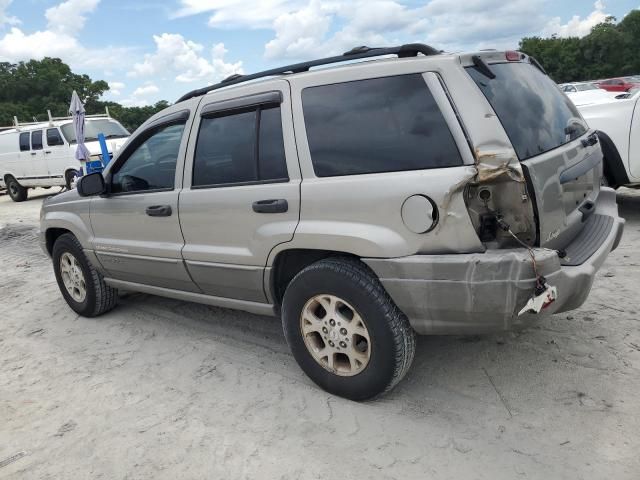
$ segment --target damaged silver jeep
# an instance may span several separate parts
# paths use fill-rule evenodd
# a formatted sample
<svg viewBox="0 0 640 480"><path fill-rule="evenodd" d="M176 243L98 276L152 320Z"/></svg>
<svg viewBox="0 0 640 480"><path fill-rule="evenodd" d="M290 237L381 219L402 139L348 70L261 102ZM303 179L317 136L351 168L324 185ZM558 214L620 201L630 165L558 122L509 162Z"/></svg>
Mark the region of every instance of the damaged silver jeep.
<svg viewBox="0 0 640 480"><path fill-rule="evenodd" d="M518 52L487 51L467 54L444 54L423 44L388 48L357 47L343 55L232 78L188 94L139 128L103 173L81 177L77 189L46 199L41 212L42 246L52 259L59 290L72 309L84 316L97 316L116 306L117 290L129 290L281 317L286 339L296 360L309 377L327 391L356 400L368 399L391 389L405 375L414 357L415 334L472 334L520 328L544 316L575 309L585 301L599 267L620 241L625 221L618 216L614 190L601 187L602 155L597 136L534 59Z"/></svg>

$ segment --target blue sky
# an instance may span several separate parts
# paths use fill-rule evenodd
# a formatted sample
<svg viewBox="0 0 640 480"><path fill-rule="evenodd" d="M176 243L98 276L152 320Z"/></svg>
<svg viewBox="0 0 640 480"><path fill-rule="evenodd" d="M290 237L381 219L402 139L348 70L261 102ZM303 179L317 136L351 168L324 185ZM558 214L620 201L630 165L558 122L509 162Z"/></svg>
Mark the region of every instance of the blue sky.
<svg viewBox="0 0 640 480"><path fill-rule="evenodd" d="M640 8L640 0L357 0L46 0L0 0L0 60L13 62L48 56L60 57L77 72L108 81L112 90L104 97L128 105L144 105L163 99L173 101L186 91L215 82L233 73L247 73L287 63L340 53L356 45L389 45L407 42L424 42L449 51L482 48L515 48L520 37L534 35L582 36L608 15L621 18L634 8Z"/></svg>

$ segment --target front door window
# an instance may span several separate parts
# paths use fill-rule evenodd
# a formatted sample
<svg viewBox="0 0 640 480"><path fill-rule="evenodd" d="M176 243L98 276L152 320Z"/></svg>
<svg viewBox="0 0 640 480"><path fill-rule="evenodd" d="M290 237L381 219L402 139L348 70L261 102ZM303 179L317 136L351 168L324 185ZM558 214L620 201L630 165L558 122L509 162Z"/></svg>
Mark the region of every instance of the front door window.
<svg viewBox="0 0 640 480"><path fill-rule="evenodd" d="M115 194L145 191L153 191L172 190L174 187L176 164L185 125L184 120L179 123L174 123L157 127L151 130L142 138L142 142L129 153L125 152L126 159L114 168L111 185L111 193Z"/></svg>

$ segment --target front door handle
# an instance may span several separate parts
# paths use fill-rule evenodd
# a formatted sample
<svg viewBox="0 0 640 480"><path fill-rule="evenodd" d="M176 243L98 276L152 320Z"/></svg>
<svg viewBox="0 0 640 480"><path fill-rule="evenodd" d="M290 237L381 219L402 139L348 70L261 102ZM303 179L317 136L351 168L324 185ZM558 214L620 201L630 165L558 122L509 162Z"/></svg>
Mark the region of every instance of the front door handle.
<svg viewBox="0 0 640 480"><path fill-rule="evenodd" d="M271 199L267 200L263 200L257 201L252 204L253 211L257 213L283 213L288 211L288 203L286 199Z"/></svg>
<svg viewBox="0 0 640 480"><path fill-rule="evenodd" d="M52 152L50 151L46 151L43 153L47 154L51 154Z"/></svg>
<svg viewBox="0 0 640 480"><path fill-rule="evenodd" d="M172 215L172 210L171 206L167 205L158 205L154 206L150 206L146 208L146 214L153 217L167 217Z"/></svg>

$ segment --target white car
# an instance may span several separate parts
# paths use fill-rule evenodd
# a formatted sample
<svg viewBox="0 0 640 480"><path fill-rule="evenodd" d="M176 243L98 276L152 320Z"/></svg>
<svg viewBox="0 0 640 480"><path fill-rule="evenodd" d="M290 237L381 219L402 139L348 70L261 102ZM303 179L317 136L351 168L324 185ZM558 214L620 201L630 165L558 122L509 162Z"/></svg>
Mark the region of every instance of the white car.
<svg viewBox="0 0 640 480"><path fill-rule="evenodd" d="M27 199L28 188L37 187L65 186L70 189L73 180L81 167L81 163L75 158L76 146L75 132L71 118L57 119L53 118L47 122L37 122L22 124L16 122L16 126L0 131L0 187L5 187L13 200L18 202ZM106 115L94 115L86 117L85 130L85 143L93 159L101 159L101 150L97 137L100 132L105 135L111 157L125 143L130 134L120 123Z"/></svg>
<svg viewBox="0 0 640 480"><path fill-rule="evenodd" d="M572 83L560 85L561 90L570 98L575 105L579 107L585 105L589 105L603 103L611 101L620 92L609 92L600 88L595 83L583 82L581 83Z"/></svg>
<svg viewBox="0 0 640 480"><path fill-rule="evenodd" d="M591 128L597 129L605 159L604 166L604 179L610 186L617 188L621 186L640 187L640 108L637 108L640 97L640 90L636 90L623 94L619 94L608 102L588 105L578 105L578 109Z"/></svg>

